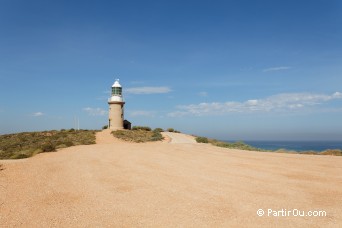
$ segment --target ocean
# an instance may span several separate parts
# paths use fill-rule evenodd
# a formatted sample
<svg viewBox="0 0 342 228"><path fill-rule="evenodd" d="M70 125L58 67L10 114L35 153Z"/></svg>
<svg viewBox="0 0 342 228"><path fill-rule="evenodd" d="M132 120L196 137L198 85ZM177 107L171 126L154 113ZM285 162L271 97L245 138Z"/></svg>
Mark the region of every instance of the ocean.
<svg viewBox="0 0 342 228"><path fill-rule="evenodd" d="M258 148L269 150L273 150L284 149L298 151L298 152L305 151L316 151L318 152L323 151L327 149L341 149L342 151L342 141L244 141L245 143ZM225 141L228 142L232 142L230 141Z"/></svg>

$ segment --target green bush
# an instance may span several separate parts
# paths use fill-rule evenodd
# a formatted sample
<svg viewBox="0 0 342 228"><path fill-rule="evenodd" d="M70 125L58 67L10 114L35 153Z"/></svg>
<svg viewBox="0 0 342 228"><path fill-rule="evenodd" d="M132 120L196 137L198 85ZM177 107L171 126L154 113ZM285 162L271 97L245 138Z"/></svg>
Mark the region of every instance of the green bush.
<svg viewBox="0 0 342 228"><path fill-rule="evenodd" d="M197 143L208 143L209 142L207 138L205 137L196 137L195 139Z"/></svg>
<svg viewBox="0 0 342 228"><path fill-rule="evenodd" d="M102 127L103 131L105 129L108 129L108 125L106 125Z"/></svg>
<svg viewBox="0 0 342 228"><path fill-rule="evenodd" d="M153 131L153 135L151 137L150 141L159 141L164 139L161 133L157 131Z"/></svg>
<svg viewBox="0 0 342 228"><path fill-rule="evenodd" d="M161 128L156 128L152 131L157 132L163 132L165 131Z"/></svg>
<svg viewBox="0 0 342 228"><path fill-rule="evenodd" d="M133 125L132 130L138 130L151 131L151 128L147 126L134 126Z"/></svg>
<svg viewBox="0 0 342 228"><path fill-rule="evenodd" d="M172 128L168 128L167 131L170 132L174 132L174 129Z"/></svg>
<svg viewBox="0 0 342 228"><path fill-rule="evenodd" d="M328 149L330 150L326 150L319 153L321 155L331 155L338 156L342 156L342 150L336 149Z"/></svg>
<svg viewBox="0 0 342 228"><path fill-rule="evenodd" d="M125 130L121 130L113 131L112 134L117 138L127 141L135 142L137 143L153 141L159 141L163 139L163 137L160 132L153 131L148 131L140 129L135 130L131 131Z"/></svg>
<svg viewBox="0 0 342 228"><path fill-rule="evenodd" d="M56 149L55 145L54 145L51 143L46 143L42 145L41 148L43 152L51 152L56 151Z"/></svg>

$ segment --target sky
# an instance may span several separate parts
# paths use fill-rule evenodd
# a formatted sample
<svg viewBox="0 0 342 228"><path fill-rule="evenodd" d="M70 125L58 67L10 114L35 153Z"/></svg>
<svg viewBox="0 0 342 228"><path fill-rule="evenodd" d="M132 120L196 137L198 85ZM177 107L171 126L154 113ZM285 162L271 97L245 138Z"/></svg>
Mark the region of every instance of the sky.
<svg viewBox="0 0 342 228"><path fill-rule="evenodd" d="M342 2L337 0L323 1L264 0L256 1L239 0L140 1L136 0L118 1L98 1L0 0L0 134L68 128L75 128L75 118L79 120L81 129L100 129L108 122L108 103L111 86L118 77L122 86L125 103L125 117L134 125L167 128L171 127L185 133L227 140L342 140Z"/></svg>

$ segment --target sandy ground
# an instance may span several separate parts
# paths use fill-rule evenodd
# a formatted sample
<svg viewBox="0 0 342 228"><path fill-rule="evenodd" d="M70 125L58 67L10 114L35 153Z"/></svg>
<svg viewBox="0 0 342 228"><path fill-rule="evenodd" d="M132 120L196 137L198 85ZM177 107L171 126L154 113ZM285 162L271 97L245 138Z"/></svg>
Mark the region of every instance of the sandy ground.
<svg viewBox="0 0 342 228"><path fill-rule="evenodd" d="M96 145L70 147L57 152L40 154L32 158L13 161L0 161L5 169L0 172L0 227L262 227L342 227L342 157L251 152L225 149L203 144L187 143L173 143L163 142L140 144L122 142L109 135L109 130L98 134ZM306 212L316 210L326 210L326 216L320 217L282 216L283 212L278 212L279 217L268 216L268 210L296 209ZM265 210L265 216L257 216L257 209Z"/></svg>

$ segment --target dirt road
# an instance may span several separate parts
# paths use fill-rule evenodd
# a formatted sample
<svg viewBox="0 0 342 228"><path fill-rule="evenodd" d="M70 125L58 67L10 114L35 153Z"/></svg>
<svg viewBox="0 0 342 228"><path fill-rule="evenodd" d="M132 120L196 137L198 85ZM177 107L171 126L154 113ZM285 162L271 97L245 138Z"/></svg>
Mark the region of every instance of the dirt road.
<svg viewBox="0 0 342 228"><path fill-rule="evenodd" d="M13 161L0 161L5 169L0 172L0 227L262 227L342 227L342 157L282 154L239 151L192 143L152 143L138 144L122 142L109 137L109 132L103 132L98 135L97 145L71 147L57 152L40 154L32 158ZM322 210L326 211L326 216L316 217L286 216L268 216L268 209L276 211L297 209L304 212ZM262 216L257 215L257 209L263 209L266 214Z"/></svg>
<svg viewBox="0 0 342 228"><path fill-rule="evenodd" d="M196 143L196 142L193 136L188 135L180 133L166 132L162 132L163 136L167 136L171 138L170 143Z"/></svg>

